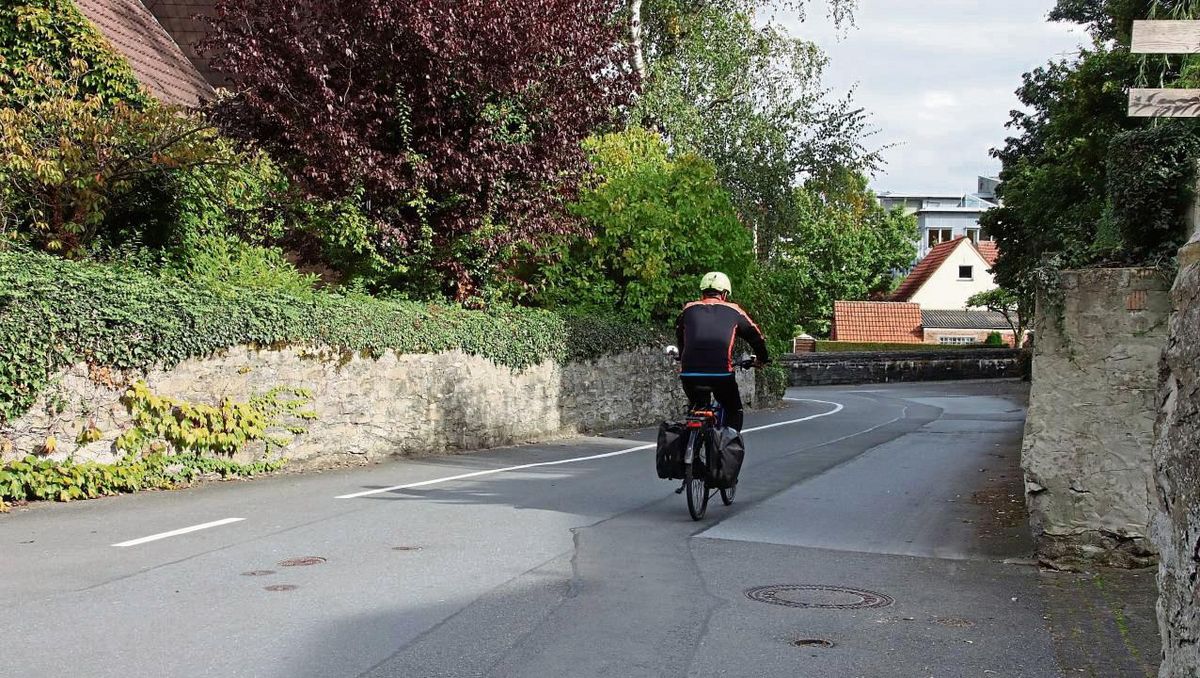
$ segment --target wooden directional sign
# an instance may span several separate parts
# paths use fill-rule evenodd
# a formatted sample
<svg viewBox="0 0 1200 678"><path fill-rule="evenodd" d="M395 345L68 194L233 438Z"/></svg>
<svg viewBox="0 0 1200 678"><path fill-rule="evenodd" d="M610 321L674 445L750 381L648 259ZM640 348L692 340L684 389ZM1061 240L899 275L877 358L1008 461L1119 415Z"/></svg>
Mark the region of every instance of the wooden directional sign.
<svg viewBox="0 0 1200 678"><path fill-rule="evenodd" d="M1168 21L1149 20L1134 22L1131 47L1131 52L1142 54L1191 54L1200 53L1200 21ZM1130 90L1128 115L1135 117L1157 117L1190 118L1200 117L1200 89L1135 89Z"/></svg>
<svg viewBox="0 0 1200 678"><path fill-rule="evenodd" d="M1183 118L1200 117L1200 89L1132 89L1130 93L1128 115L1132 117L1164 117Z"/></svg>
<svg viewBox="0 0 1200 678"><path fill-rule="evenodd" d="M1200 53L1200 21L1181 20L1177 21L1159 20L1142 20L1134 22L1132 35L1131 52L1141 54L1187 54Z"/></svg>

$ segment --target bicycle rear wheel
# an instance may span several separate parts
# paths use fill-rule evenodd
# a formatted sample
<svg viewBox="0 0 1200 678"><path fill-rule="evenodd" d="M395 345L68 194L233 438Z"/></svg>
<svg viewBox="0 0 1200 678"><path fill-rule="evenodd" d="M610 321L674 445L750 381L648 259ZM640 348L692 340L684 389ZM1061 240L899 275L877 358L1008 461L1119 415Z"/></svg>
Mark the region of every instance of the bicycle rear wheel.
<svg viewBox="0 0 1200 678"><path fill-rule="evenodd" d="M693 431L688 443L692 453L692 462L685 465L685 482L689 514L695 522L702 519L706 512L709 496L707 484L706 472L701 461L704 447L703 442L703 437L699 432Z"/></svg>

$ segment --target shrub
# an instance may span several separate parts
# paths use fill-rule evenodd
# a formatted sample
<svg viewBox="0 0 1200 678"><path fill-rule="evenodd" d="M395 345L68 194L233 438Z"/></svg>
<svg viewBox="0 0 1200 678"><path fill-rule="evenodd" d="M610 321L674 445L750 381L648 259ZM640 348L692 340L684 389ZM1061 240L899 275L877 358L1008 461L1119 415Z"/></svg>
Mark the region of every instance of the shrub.
<svg viewBox="0 0 1200 678"><path fill-rule="evenodd" d="M154 104L137 109L121 101L109 105L101 96L84 94L77 78L52 85L53 94L21 108L0 108L0 230L14 230L39 248L69 256L83 256L93 247L111 205L142 182L154 177L231 159L222 155L215 133L202 119Z"/></svg>
<svg viewBox="0 0 1200 678"><path fill-rule="evenodd" d="M6 510L5 500L14 501L44 500L65 501L94 498L146 489L169 489L186 484L204 475L216 474L223 478L251 476L275 471L282 467L281 460L266 460L248 464L243 464L221 458L203 457L196 453L176 454L151 453L143 457L129 456L113 464L63 462L33 456L0 465L0 513Z"/></svg>
<svg viewBox="0 0 1200 678"><path fill-rule="evenodd" d="M899 351L919 351L940 350L953 351L965 349L978 348L978 344L941 344L907 343L865 342L837 341L830 341L818 340L816 348L816 352L866 352Z"/></svg>
<svg viewBox="0 0 1200 678"><path fill-rule="evenodd" d="M593 131L612 122L632 90L633 80L623 66L627 53L620 45L623 22L615 21L612 0L479 0L444 2L285 0L220 0L212 43L217 68L230 75L239 96L223 100L217 110L228 132L263 144L307 193L335 200L365 190L377 249L398 267L423 263L399 280L421 294L432 289L465 301L493 270L497 253L508 246L574 230L576 225L562 209L573 197L586 167L579 143Z"/></svg>
<svg viewBox="0 0 1200 678"><path fill-rule="evenodd" d="M984 343L985 346L989 346L998 347L1007 345L1000 333L994 331L989 333Z"/></svg>
<svg viewBox="0 0 1200 678"><path fill-rule="evenodd" d="M1142 262L1158 262L1173 256L1188 232L1184 218L1193 201L1197 161L1200 157L1200 138L1194 125L1189 123L1170 123L1127 131L1116 135L1109 146L1106 183L1108 203L1100 230L1111 250L1105 254Z"/></svg>
<svg viewBox="0 0 1200 678"><path fill-rule="evenodd" d="M312 291L317 281L316 275L300 273L278 248L251 245L230 236L212 235L191 237L176 251L177 261L170 263L171 270L177 274L181 285L195 284L218 288L228 288L235 294L238 289L251 288L277 290L300 296Z"/></svg>
<svg viewBox="0 0 1200 678"><path fill-rule="evenodd" d="M670 156L666 143L655 133L636 128L588 140L586 145L596 177L596 185L585 190L572 210L588 223L590 236L569 239L550 254L556 260L544 270L544 285L537 299L551 308L571 308L592 313L617 313L642 321L673 319L685 301L697 296L699 278L708 271L724 270L736 283L742 281L753 257L751 235L740 223L726 192L720 187L711 164L695 155Z"/></svg>

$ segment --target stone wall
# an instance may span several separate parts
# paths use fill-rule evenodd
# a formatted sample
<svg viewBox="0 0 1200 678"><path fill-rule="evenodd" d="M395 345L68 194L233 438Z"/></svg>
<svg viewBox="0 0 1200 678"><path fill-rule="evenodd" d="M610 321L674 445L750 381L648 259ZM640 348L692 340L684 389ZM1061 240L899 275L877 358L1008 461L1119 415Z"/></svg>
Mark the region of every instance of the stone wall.
<svg viewBox="0 0 1200 678"><path fill-rule="evenodd" d="M1162 378L1158 401L1159 410L1153 454L1158 499L1152 535L1154 543L1161 553L1158 579L1160 594L1158 609L1160 632L1163 644L1162 678L1180 678L1200 675L1200 610L1197 603L1200 592L1200 231L1179 254L1179 271L1172 293L1173 308L1167 345L1161 365Z"/></svg>
<svg viewBox="0 0 1200 678"><path fill-rule="evenodd" d="M303 348L263 349L240 347L208 359L187 361L173 369L124 374L92 370L81 364L64 371L31 411L0 431L14 446L4 457L23 456L40 448L49 435L58 439L57 458L112 461L114 439L130 426L130 417L120 400L125 384L141 377L156 394L192 402L217 404L226 398L241 401L279 386L311 389L317 420L284 451L294 467L314 466L393 455L433 454L494 447L652 423L680 414L685 405L674 364L658 351L649 349L607 357L591 362L560 365L549 362L518 372L460 352L431 355L385 355L378 359L327 354ZM90 418L104 435L100 441L80 446L74 440ZM739 375L747 405L752 405L754 390L753 372Z"/></svg>
<svg viewBox="0 0 1200 678"><path fill-rule="evenodd" d="M808 353L785 356L781 362L789 369L791 386L834 385L1020 377L1022 373L1021 352L1009 349L948 349L942 350L909 351Z"/></svg>
<svg viewBox="0 0 1200 678"><path fill-rule="evenodd" d="M1094 563L1125 568L1153 564L1156 552L1148 537L1154 499L1151 458L1159 359L1165 341L1169 308L1168 282L1161 273L1147 269L1095 269L1061 272L1061 293L1039 304L1035 325L1032 385L1022 460L1031 522L1042 562L1062 568Z"/></svg>

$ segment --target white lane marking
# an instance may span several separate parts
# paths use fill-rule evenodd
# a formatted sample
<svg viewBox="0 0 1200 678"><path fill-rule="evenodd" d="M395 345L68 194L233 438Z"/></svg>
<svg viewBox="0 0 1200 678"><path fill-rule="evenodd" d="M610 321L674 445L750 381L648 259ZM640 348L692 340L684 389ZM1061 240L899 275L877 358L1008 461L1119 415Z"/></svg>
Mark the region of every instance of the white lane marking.
<svg viewBox="0 0 1200 678"><path fill-rule="evenodd" d="M527 464L479 471L389 487L373 489L335 497L335 499L352 499L399 490L417 488L459 480L474 478L527 469L568 464L614 457L655 448L657 443L651 443L607 453L577 458ZM788 399L794 402L810 402L833 405L834 409L827 412L787 421L745 429L742 433L749 433L803 422L832 415L845 408L842 404L828 401L805 399Z"/></svg>
<svg viewBox="0 0 1200 678"><path fill-rule="evenodd" d="M237 522L245 520L242 518L228 518L152 535L111 545L115 547L129 547L180 535Z"/></svg>

